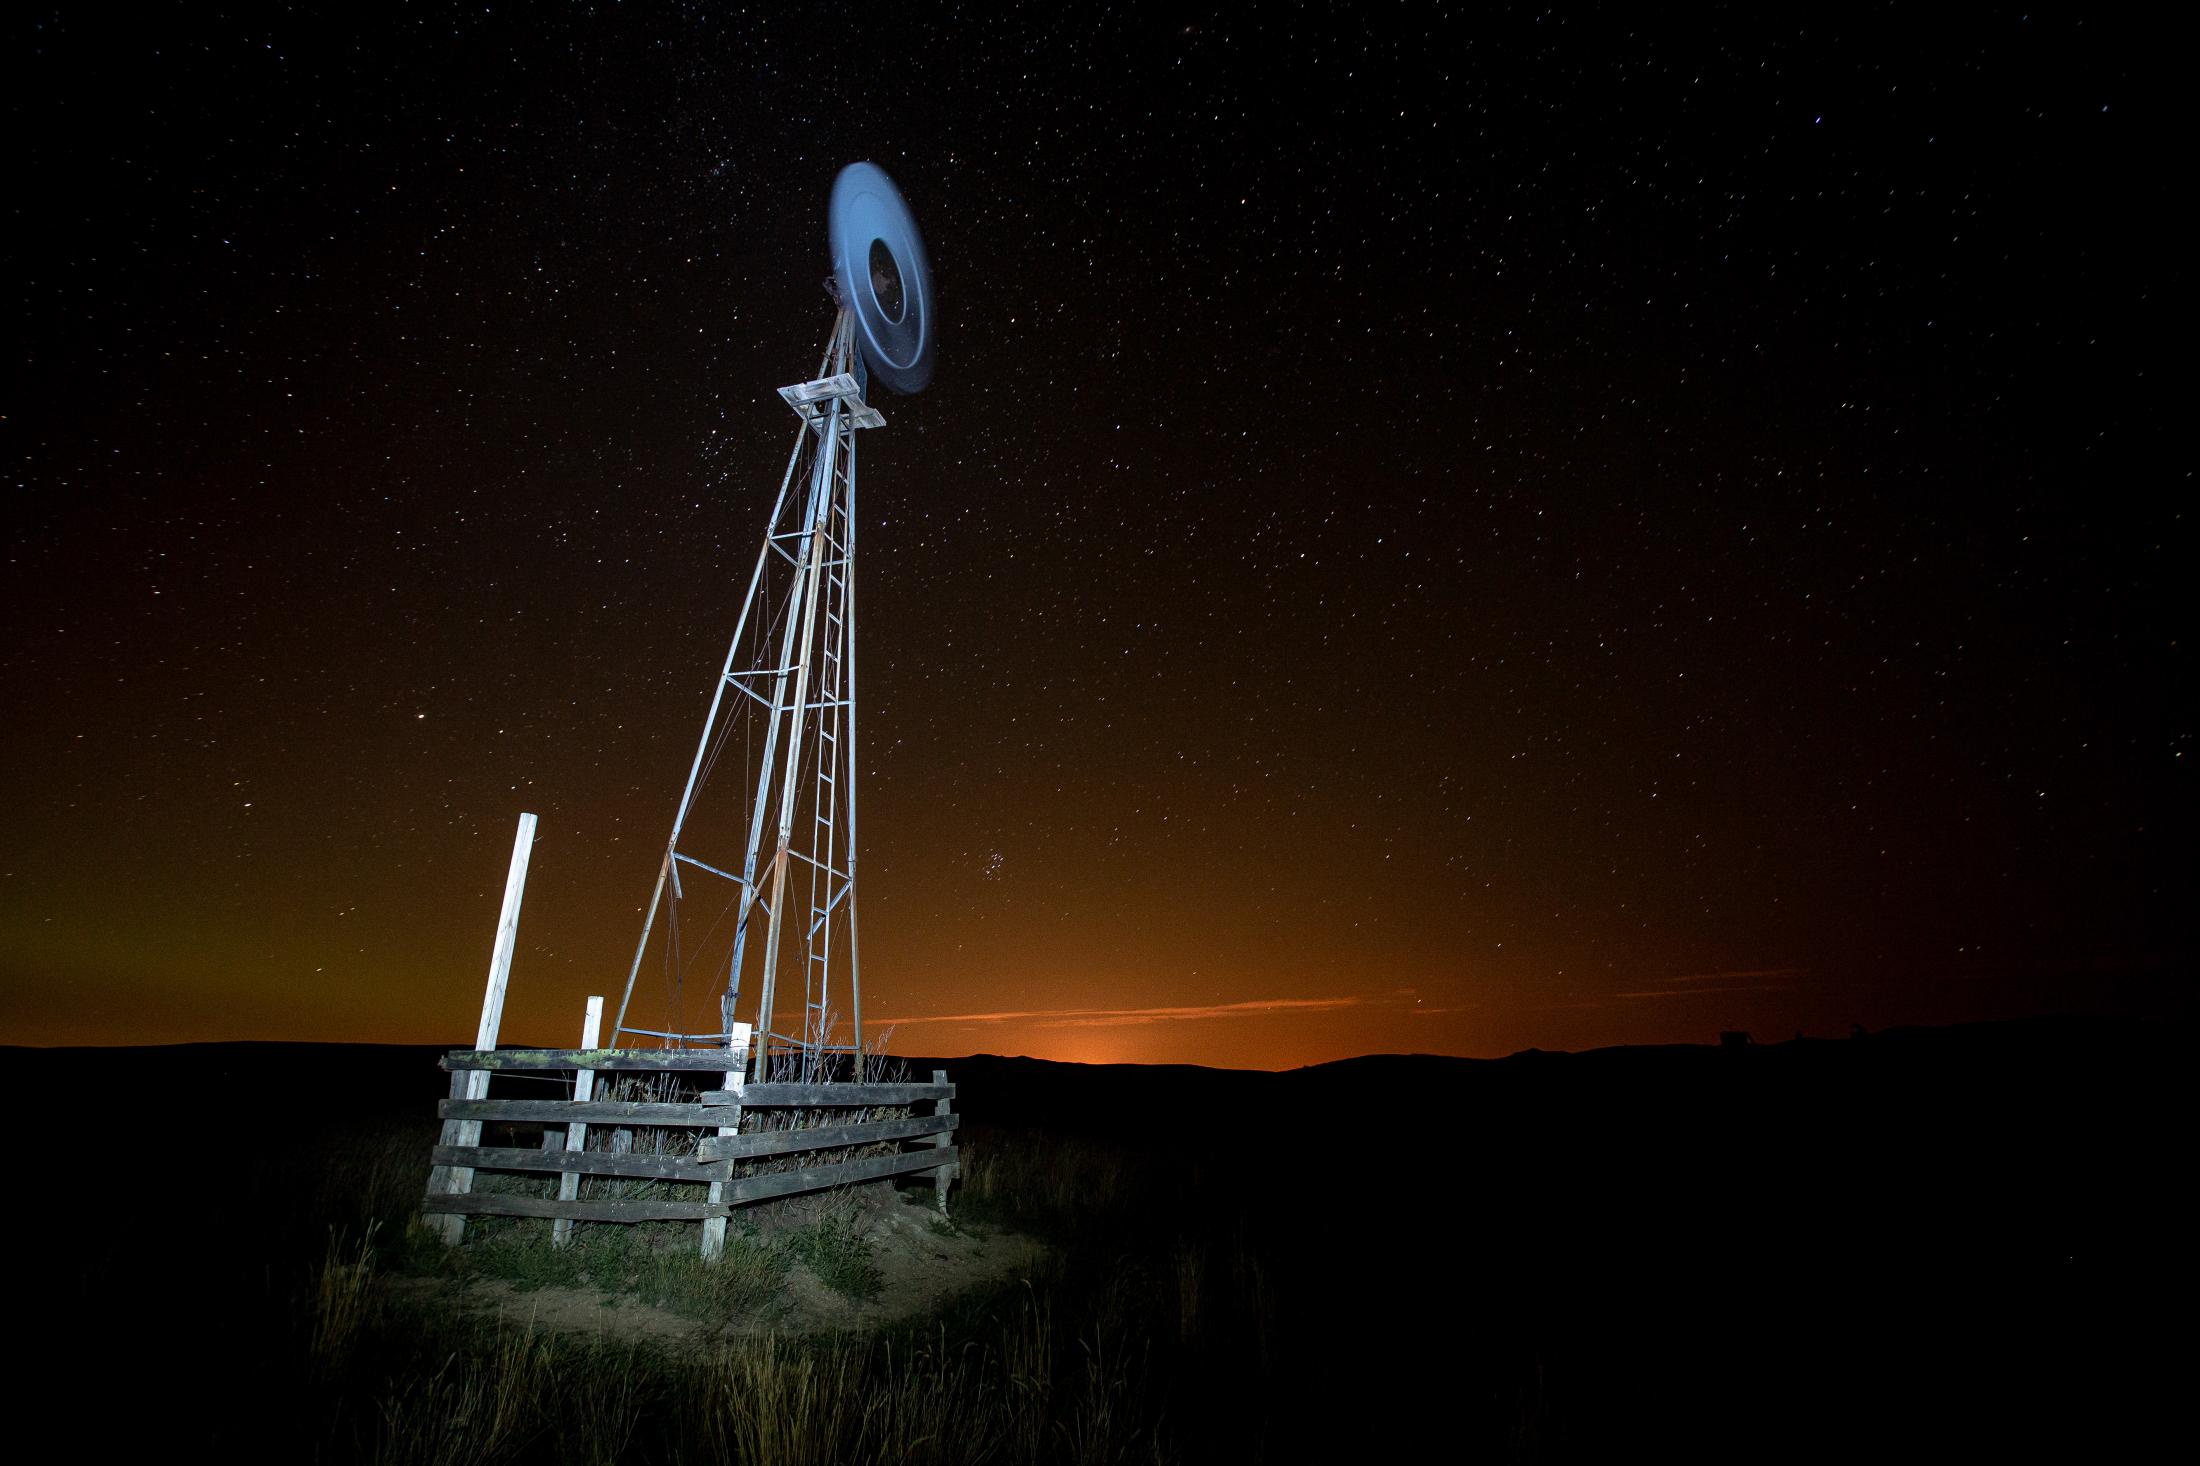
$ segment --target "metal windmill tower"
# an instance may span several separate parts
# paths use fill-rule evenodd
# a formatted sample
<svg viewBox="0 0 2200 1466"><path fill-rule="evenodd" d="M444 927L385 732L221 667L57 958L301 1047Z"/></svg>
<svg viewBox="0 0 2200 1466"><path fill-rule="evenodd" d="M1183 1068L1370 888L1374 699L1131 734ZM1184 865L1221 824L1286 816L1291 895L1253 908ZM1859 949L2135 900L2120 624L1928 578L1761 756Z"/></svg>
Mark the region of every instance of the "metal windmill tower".
<svg viewBox="0 0 2200 1466"><path fill-rule="evenodd" d="M651 1038L666 1046L726 1044L739 1006L753 1004L752 1074L763 1080L773 1052L798 1054L803 1076L820 1078L839 1053L864 1054L857 917L856 493L858 432L885 425L865 394L874 379L904 394L921 391L931 378L934 300L922 240L893 182L873 164L844 168L834 184L829 216L836 318L816 375L779 391L800 422L672 826L615 1021L612 1043ZM649 969L663 984L665 1020L657 1027L629 1023L636 987ZM690 985L717 994L710 1029L696 1032L687 1017ZM724 791L737 751L742 764L732 799ZM848 1040L837 1042L842 996L848 1002Z"/></svg>

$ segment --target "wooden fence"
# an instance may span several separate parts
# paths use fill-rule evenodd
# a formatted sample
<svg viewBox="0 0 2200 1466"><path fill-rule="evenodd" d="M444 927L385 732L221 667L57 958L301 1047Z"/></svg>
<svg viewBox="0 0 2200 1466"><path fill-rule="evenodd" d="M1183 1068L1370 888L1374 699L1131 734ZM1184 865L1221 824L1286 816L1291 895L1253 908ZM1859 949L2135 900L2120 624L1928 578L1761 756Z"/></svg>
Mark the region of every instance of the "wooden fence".
<svg viewBox="0 0 2200 1466"><path fill-rule="evenodd" d="M701 1222L704 1256L722 1250L726 1220L736 1207L769 1199L905 1174L929 1173L942 1212L958 1166L952 1086L941 1069L926 1083L744 1083L745 1045L738 1049L454 1051L440 1062L451 1075L451 1097L439 1103L443 1126L423 1207L448 1243L462 1240L466 1216L551 1217L556 1241L567 1242L575 1222L629 1223L664 1220ZM583 1178L691 1184L706 1189L699 1199L582 1197ZM488 1098L486 1080L492 1074L529 1074L571 1084L570 1098ZM608 1072L657 1076L669 1098L595 1099L595 1076ZM475 1188L477 1171L560 1177L556 1196ZM705 1131L690 1153L648 1153L631 1145L636 1129ZM931 1113L839 1123L834 1111L924 1107ZM509 1132L538 1131L539 1144L483 1144L485 1125ZM814 1164L785 1165L783 1158L824 1153ZM590 1148L590 1126L610 1131ZM700 1076L709 1088L687 1089L689 1076ZM856 1157L847 1152L892 1146Z"/></svg>

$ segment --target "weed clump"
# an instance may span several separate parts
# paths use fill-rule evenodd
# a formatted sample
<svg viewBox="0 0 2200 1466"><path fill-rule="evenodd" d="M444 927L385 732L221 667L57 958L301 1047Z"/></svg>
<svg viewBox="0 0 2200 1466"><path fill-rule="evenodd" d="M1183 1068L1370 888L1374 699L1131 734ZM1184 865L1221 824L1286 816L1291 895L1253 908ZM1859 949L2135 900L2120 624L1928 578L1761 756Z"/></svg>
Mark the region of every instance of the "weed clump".
<svg viewBox="0 0 2200 1466"><path fill-rule="evenodd" d="M794 1253L822 1283L841 1294L860 1303L878 1295L884 1280L866 1239L862 1235L851 1212L839 1210L790 1235L789 1244Z"/></svg>
<svg viewBox="0 0 2200 1466"><path fill-rule="evenodd" d="M373 1323L377 1310L374 1284L376 1265L375 1236L379 1223L369 1220L357 1245L351 1244L345 1231L331 1225L326 1254L315 1275L309 1354L319 1370L332 1374L342 1369L359 1335Z"/></svg>
<svg viewBox="0 0 2200 1466"><path fill-rule="evenodd" d="M628 1297L713 1324L727 1324L771 1312L792 1264L789 1256L750 1227L730 1228L724 1252L714 1263L703 1260L696 1249L694 1227L675 1223L582 1226L567 1246L553 1246L550 1222L534 1219L477 1219L468 1246L447 1250L427 1237L413 1260L429 1264L421 1270L462 1279L496 1279L525 1292L550 1287L593 1289L615 1298Z"/></svg>

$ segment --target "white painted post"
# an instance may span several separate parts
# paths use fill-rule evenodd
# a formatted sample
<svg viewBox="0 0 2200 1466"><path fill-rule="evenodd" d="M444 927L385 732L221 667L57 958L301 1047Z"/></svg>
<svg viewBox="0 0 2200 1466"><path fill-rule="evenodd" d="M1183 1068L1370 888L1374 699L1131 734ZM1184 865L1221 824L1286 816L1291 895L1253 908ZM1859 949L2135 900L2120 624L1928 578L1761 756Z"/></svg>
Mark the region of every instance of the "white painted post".
<svg viewBox="0 0 2200 1466"><path fill-rule="evenodd" d="M587 1000L581 1046L585 1050L594 1050L599 1044L604 1000L602 996L590 996ZM576 1071L574 1094L575 1102L588 1102L593 1096L595 1073L593 1069L582 1068ZM577 1152L584 1148L587 1126L585 1122L575 1121L567 1125L564 1149ZM570 1246L574 1224L571 1218L558 1218L553 1223L553 1245L559 1247ZM578 1172L561 1173L559 1200L576 1200L581 1177Z"/></svg>
<svg viewBox="0 0 2200 1466"><path fill-rule="evenodd" d="M492 1051L496 1046L508 983L529 859L537 825L536 814L520 814L476 1038L476 1051ZM482 1128L480 1121L456 1121L445 1124L444 1145L478 1147ZM487 1070L466 1071L463 1089L454 1084L454 1096L476 1100L486 1097L490 1076ZM454 1245L463 1239L465 1218L447 1214L434 1217L434 1225L446 1243ZM473 1171L470 1167L449 1167L443 1189L451 1195L470 1192Z"/></svg>
<svg viewBox="0 0 2200 1466"><path fill-rule="evenodd" d="M753 1027L747 1023L732 1023L728 1030L729 1066L725 1076L725 1087L738 1095L745 1090L748 1055ZM727 1228L726 1216L713 1216L702 1223L701 1255L707 1260L715 1260L722 1255ZM737 1102L727 1107L728 1124L717 1129L718 1136L732 1136L739 1133L741 1109ZM708 1201L723 1204L729 1191L727 1183L712 1182L708 1190Z"/></svg>

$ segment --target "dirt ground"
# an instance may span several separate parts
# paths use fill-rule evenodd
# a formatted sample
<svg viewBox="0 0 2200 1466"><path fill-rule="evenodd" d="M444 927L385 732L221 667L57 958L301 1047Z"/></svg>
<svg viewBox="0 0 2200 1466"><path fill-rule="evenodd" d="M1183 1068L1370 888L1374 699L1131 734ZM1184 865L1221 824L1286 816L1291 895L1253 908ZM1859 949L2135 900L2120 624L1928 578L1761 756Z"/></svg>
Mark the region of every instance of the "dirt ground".
<svg viewBox="0 0 2200 1466"><path fill-rule="evenodd" d="M752 1218L766 1241L812 1223L822 1206L852 1204L882 1283L876 1294L859 1302L825 1285L798 1258L792 1262L784 1285L772 1303L736 1320L707 1320L594 1287L522 1287L500 1279L391 1278L384 1284L392 1301L438 1304L563 1332L668 1344L778 1332L864 1332L931 1311L969 1288L1027 1273L1040 1262L1045 1247L1031 1238L999 1228L962 1225L941 1229L933 1206L912 1204L885 1184L830 1198L800 1198L757 1209Z"/></svg>

